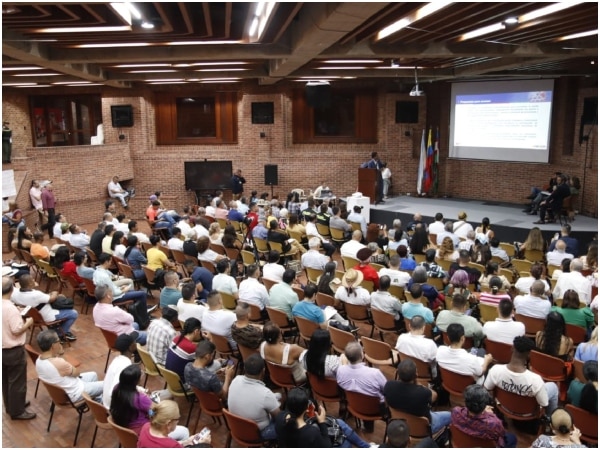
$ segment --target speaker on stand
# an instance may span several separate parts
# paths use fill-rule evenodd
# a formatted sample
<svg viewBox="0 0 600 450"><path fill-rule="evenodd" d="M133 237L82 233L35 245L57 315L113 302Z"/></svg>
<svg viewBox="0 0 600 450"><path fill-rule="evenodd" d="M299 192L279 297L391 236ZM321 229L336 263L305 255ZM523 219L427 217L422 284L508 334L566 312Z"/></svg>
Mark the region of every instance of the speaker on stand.
<svg viewBox="0 0 600 450"><path fill-rule="evenodd" d="M265 185L271 185L271 199L273 196L273 186L278 184L278 165L269 164L264 166L264 173Z"/></svg>

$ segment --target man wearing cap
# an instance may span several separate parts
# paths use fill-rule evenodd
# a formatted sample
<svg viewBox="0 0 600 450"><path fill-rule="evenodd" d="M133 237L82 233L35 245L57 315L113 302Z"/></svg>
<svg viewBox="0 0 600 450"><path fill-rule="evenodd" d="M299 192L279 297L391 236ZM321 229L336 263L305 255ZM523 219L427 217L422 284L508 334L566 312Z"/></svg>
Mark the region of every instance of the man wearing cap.
<svg viewBox="0 0 600 450"><path fill-rule="evenodd" d="M349 269L344 275L341 282L342 286L338 288L335 294L335 299L339 300L346 303L357 305L370 305L370 295L369 291L362 287L361 284L363 280L363 273L354 269Z"/></svg>
<svg viewBox="0 0 600 450"><path fill-rule="evenodd" d="M453 226L453 230L454 234L460 238L466 238L469 231L473 231L472 225L467 222L467 214L465 211L461 211L458 215L458 221L454 222Z"/></svg>
<svg viewBox="0 0 600 450"><path fill-rule="evenodd" d="M36 414L31 412L26 409L29 403L26 399L27 391L27 362L24 348L27 330L33 325L33 319L29 317L23 317L18 309L10 299L13 291L14 275L17 271L8 267L6 271L3 266L2 290L2 390L5 408L12 420L27 420L35 418Z"/></svg>
<svg viewBox="0 0 600 450"><path fill-rule="evenodd" d="M118 335L115 341L114 348L118 350L121 353L113 359L108 368L105 375L103 389L102 401L106 409L110 410L112 394L115 387L119 382L119 378L122 371L127 367L132 364L132 357L136 349L136 341L138 338L138 334L135 330L128 334L124 333Z"/></svg>
<svg viewBox="0 0 600 450"><path fill-rule="evenodd" d="M112 180L108 184L108 191L110 198L118 198L124 208L128 207L126 200L130 195L130 193L122 188L119 182L119 176L113 176Z"/></svg>
<svg viewBox="0 0 600 450"><path fill-rule="evenodd" d="M139 330L139 325L134 322L134 317L130 314L119 307L112 304L113 298L113 294L111 288L103 283L95 287L95 296L98 301L93 309L93 317L95 325L101 329L112 332L118 335L123 334L131 334L135 331ZM146 345L147 334L143 330L136 334L136 341L142 345Z"/></svg>
<svg viewBox="0 0 600 450"><path fill-rule="evenodd" d="M177 333L172 323L178 320L178 313L176 309L167 306L162 309L162 318L152 321L147 331L147 348L151 355L153 355L157 364L165 365L168 348Z"/></svg>
<svg viewBox="0 0 600 450"><path fill-rule="evenodd" d="M373 282L375 291L379 289L379 276L376 270L369 264L371 256L373 252L369 248L365 248L357 251L357 259L360 261L359 264L354 267L354 269L360 271L363 275L364 280L371 281Z"/></svg>
<svg viewBox="0 0 600 450"><path fill-rule="evenodd" d="M53 187L51 181L45 181L39 186L43 189L41 195L42 204L44 212L47 217L47 224L41 227L48 230L48 234L51 239L54 237L53 230L54 226L56 222L55 215L56 198L53 192Z"/></svg>

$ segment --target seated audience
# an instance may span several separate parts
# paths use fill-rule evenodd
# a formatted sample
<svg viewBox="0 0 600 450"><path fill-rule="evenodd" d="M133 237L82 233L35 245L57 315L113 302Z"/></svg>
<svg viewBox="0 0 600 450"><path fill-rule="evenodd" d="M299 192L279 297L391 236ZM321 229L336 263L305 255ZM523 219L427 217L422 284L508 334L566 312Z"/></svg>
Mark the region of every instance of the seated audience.
<svg viewBox="0 0 600 450"><path fill-rule="evenodd" d="M479 301L480 303L489 305L493 306L497 306L501 300L505 299L512 301L511 297L505 292L501 292L503 287L503 283L500 277L494 276L489 280L489 292L484 291L480 293Z"/></svg>
<svg viewBox="0 0 600 450"><path fill-rule="evenodd" d="M494 321L487 321L483 326L483 332L487 340L504 343L512 346L515 337L525 335L525 326L522 322L514 321L513 318L513 311L514 307L512 301L507 299L503 299L497 304L499 318L498 316Z"/></svg>
<svg viewBox="0 0 600 450"><path fill-rule="evenodd" d="M152 320L147 330L147 351L153 356L156 363L165 366L168 349L177 333L173 325L178 319L178 311L170 307L166 307L162 309L162 314L160 319Z"/></svg>
<svg viewBox="0 0 600 450"><path fill-rule="evenodd" d="M564 273L559 277L553 292L553 299L563 298L565 292L570 289L574 290L578 293L580 301L588 305L591 303L591 281L582 275L583 265L581 260L576 258L570 262L570 273Z"/></svg>
<svg viewBox="0 0 600 450"><path fill-rule="evenodd" d="M185 321L190 318L195 318L201 321L207 308L205 305L196 301L197 285L192 281L183 284L181 288L181 298L178 300L177 305L178 317L180 321Z"/></svg>
<svg viewBox="0 0 600 450"><path fill-rule="evenodd" d="M496 277L500 279L502 283L500 289L505 291L509 290L511 286L511 282L503 275L499 275L499 267L497 262L491 261L487 263L485 269L485 273L480 277L479 282L481 288L488 288L490 287L489 283L492 278Z"/></svg>
<svg viewBox="0 0 600 450"><path fill-rule="evenodd" d="M341 286L337 290L335 294L336 299L342 302L358 305L370 305L370 296L369 291L362 287L361 284L363 280L363 273L354 269L349 269L342 278Z"/></svg>
<svg viewBox="0 0 600 450"><path fill-rule="evenodd" d="M544 283L545 287L545 292L550 293L550 286L546 280L542 279L544 268L542 264L538 263L534 263L531 267L530 272L531 276L527 277L522 276L516 281L515 286L518 293L525 295L529 293L532 285L534 281L540 280Z"/></svg>
<svg viewBox="0 0 600 450"><path fill-rule="evenodd" d="M285 269L283 276L283 281L272 286L269 295L269 303L271 307L284 311L287 315L288 319L292 320L292 309L299 301L297 293L293 290L292 285L296 280L296 271L293 269Z"/></svg>
<svg viewBox="0 0 600 450"><path fill-rule="evenodd" d="M196 444L194 443L195 435L179 440L174 439L170 434L178 432L182 428L183 428L183 436L189 435L188 429L177 425L180 415L178 404L172 400L165 400L151 406L149 411L150 421L142 426L139 435L138 444L138 448L176 448L194 446L205 446L210 444L211 438L210 432L206 435Z"/></svg>
<svg viewBox="0 0 600 450"><path fill-rule="evenodd" d="M560 358L566 361L572 359L574 351L573 342L572 338L565 335L565 322L563 316L554 310L548 314L544 328L536 333L535 341L536 347L540 352L556 357Z"/></svg>
<svg viewBox="0 0 600 450"><path fill-rule="evenodd" d="M235 365L224 361L225 367L216 371L214 370L219 364L215 361L216 349L215 345L209 340L203 340L198 343L195 352L195 358L193 362L186 365L184 371L186 381L191 386L206 392L212 392L222 399L221 400L226 401L230 384L235 373ZM224 381L222 382L218 375L224 371Z"/></svg>
<svg viewBox="0 0 600 450"><path fill-rule="evenodd" d="M400 334L395 347L397 351L405 355L416 358L429 364L430 366L432 377L435 377L437 373L437 365L436 360L437 350L437 346L433 340L425 337L425 327L426 323L423 317L419 315L415 315L410 319L409 328L409 332Z"/></svg>
<svg viewBox="0 0 600 450"><path fill-rule="evenodd" d="M366 248L366 246L361 243L363 235L361 230L353 230L351 239L340 247L340 253L342 257L346 257L357 258L357 254L359 250Z"/></svg>
<svg viewBox="0 0 600 450"><path fill-rule="evenodd" d="M261 325L251 324L249 320L250 308L248 304L240 300L235 310L236 320L231 327L231 332L233 340L239 345L241 345L250 349L257 349L262 341L263 334Z"/></svg>
<svg viewBox="0 0 600 450"><path fill-rule="evenodd" d="M583 409L595 415L598 415L598 389L597 385L598 381L598 361L589 360L584 363L583 368L583 375L585 379L585 383L580 382L578 379L573 379L569 385L567 396L568 401L575 406Z"/></svg>
<svg viewBox="0 0 600 450"><path fill-rule="evenodd" d="M565 323L588 329L592 329L594 327L595 323L594 315L589 307L580 308L580 302L578 293L576 291L569 289L564 294L561 307L556 306L552 307L552 311L558 312L563 316Z"/></svg>
<svg viewBox="0 0 600 450"><path fill-rule="evenodd" d="M233 350L237 350L237 343L233 340L231 332L231 327L236 319L235 314L231 311L224 308L223 305L221 296L218 292L213 290L209 294L207 300L208 310L204 312L202 320L202 330L208 333L226 337Z"/></svg>
<svg viewBox="0 0 600 450"><path fill-rule="evenodd" d="M304 289L304 296L303 300L295 304L292 310L293 317L301 317L316 323L323 329L327 328L329 321L333 320L338 322L345 326L349 326L349 322L339 315L337 311L334 307L330 306L323 308L316 305L316 299L317 289L316 285L308 283Z"/></svg>
<svg viewBox="0 0 600 450"><path fill-rule="evenodd" d="M165 365L165 368L178 374L184 383L185 381L185 375L184 370L186 365L194 360L197 343L202 339L201 326L201 321L192 317L185 320L181 332L176 336L168 347Z"/></svg>
<svg viewBox="0 0 600 450"><path fill-rule="evenodd" d="M520 295L516 296L513 302L515 307L515 312L522 315L535 318L545 319L550 311L552 306L550 301L545 295L545 284L540 280L536 280L531 286L530 294L526 295Z"/></svg>
<svg viewBox="0 0 600 450"><path fill-rule="evenodd" d="M415 268L413 272L412 277L407 286L410 289L413 283L420 283L422 291L422 295L428 299L430 310L434 311L438 309L442 306L444 298L443 294L437 291L435 287L427 282L427 272L425 267L420 266Z"/></svg>
<svg viewBox="0 0 600 450"><path fill-rule="evenodd" d="M279 264L280 258L280 253L276 250L269 251L267 263L263 267L263 278L264 278L278 282L278 283L283 281L283 274L285 271L285 267L281 264Z"/></svg>
<svg viewBox="0 0 600 450"><path fill-rule="evenodd" d="M302 356L301 361L305 370L309 373L316 375L320 379L327 377L335 377L338 369L340 366L348 363L346 357L342 355L331 354L331 339L330 332L325 329L317 329L312 335L308 345L308 350Z"/></svg>
<svg viewBox="0 0 600 450"><path fill-rule="evenodd" d="M269 294L265 286L259 281L260 273L260 268L258 264L252 264L246 268L246 274L247 278L241 281L238 292L240 301L252 304L258 306L263 314L263 318L267 317L265 306L269 306Z"/></svg>
<svg viewBox="0 0 600 450"><path fill-rule="evenodd" d="M331 261L330 256L326 256L318 251L321 247L321 240L317 237L310 237L308 244L309 250L301 256L301 261L302 267L308 268L312 268L318 270L324 270L327 263Z"/></svg>
<svg viewBox="0 0 600 450"><path fill-rule="evenodd" d="M378 273L380 277L385 276L389 276L391 280L391 285L406 288L406 286L410 280L410 274L405 271L400 271L400 257L396 254L389 257L389 268L385 267L380 269Z"/></svg>
<svg viewBox="0 0 600 450"><path fill-rule="evenodd" d="M476 347L484 336L483 330L481 325L476 319L465 314L466 309L468 304L465 298L460 294L455 294L452 299L452 306L451 310L444 310L439 313L436 320L436 325L441 331L446 332L451 324L460 324L463 328L464 337L472 337Z"/></svg>
<svg viewBox="0 0 600 450"><path fill-rule="evenodd" d="M572 417L568 411L562 408L558 408L551 414L550 421L550 425L553 435L551 436L543 434L538 437L531 445L532 448L587 448L580 442L581 433L579 429L574 426Z"/></svg>
<svg viewBox="0 0 600 450"><path fill-rule="evenodd" d="M439 266L435 260L436 258L436 249L430 249L425 252L425 260L418 265L425 267L427 274L427 278L448 278L448 274Z"/></svg>
<svg viewBox="0 0 600 450"><path fill-rule="evenodd" d="M593 330L591 334L590 338L588 342L580 343L577 347L575 354L575 359L582 361L586 361L593 360L598 361L598 327L596 326Z"/></svg>
<svg viewBox="0 0 600 450"><path fill-rule="evenodd" d="M399 299L388 292L390 286L391 280L389 276L385 275L380 277L379 289L371 294L371 298L370 301L372 309L376 309L394 315L394 318L397 323L397 327L401 327L402 322L401 317L403 306Z"/></svg>
<svg viewBox="0 0 600 450"><path fill-rule="evenodd" d="M300 361L300 357L306 350L298 345L294 344L285 343L280 329L274 322L267 322L263 328L263 337L264 341L260 344L259 348L261 357L265 360L273 363L287 366L291 366L293 378L297 384L303 384L306 380L306 373Z"/></svg>

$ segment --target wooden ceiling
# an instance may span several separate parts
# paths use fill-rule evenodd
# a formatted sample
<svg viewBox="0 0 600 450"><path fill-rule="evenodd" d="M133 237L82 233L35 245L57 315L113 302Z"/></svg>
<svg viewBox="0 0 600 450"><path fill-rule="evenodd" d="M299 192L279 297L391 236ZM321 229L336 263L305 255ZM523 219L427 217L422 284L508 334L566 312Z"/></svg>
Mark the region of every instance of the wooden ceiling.
<svg viewBox="0 0 600 450"><path fill-rule="evenodd" d="M475 79L502 79L517 77L597 76L597 35L561 41L560 37L598 29L598 3L585 2L549 15L519 23L473 39L461 40L463 34L485 26L502 23L509 17L519 17L553 3L507 3L501 2L453 3L424 18L415 20L417 10L428 4L424 2L341 2L277 2L259 41L253 43L247 34L258 4L250 2L161 2L135 3L145 20L154 23L154 29L143 29L138 21L129 26L108 3L35 3L3 2L2 9L3 84L7 87L22 82L50 85L54 83L88 82L123 88L165 80L196 83L212 78L250 79L260 84L273 84L286 79L368 78L412 84L416 66L419 81ZM384 39L377 39L378 31L406 16L414 20L408 26ZM57 27L108 27L128 27L123 31L77 32L57 32ZM82 44L105 44L104 48L80 48ZM115 67L124 64L149 65L145 67ZM122 47L123 43L143 45L136 47ZM238 43L220 44L213 42L225 40ZM39 70L23 70L22 67L35 67ZM391 68L393 61L402 68ZM330 60L347 60L342 64Z"/></svg>

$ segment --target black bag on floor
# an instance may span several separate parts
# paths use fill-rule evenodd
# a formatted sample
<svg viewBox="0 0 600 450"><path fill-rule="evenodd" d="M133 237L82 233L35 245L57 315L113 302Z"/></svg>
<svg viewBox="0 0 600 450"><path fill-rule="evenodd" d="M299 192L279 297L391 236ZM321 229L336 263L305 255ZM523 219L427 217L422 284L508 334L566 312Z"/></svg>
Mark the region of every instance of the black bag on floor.
<svg viewBox="0 0 600 450"><path fill-rule="evenodd" d="M127 306L127 311L134 317L134 321L139 325L139 330L145 330L149 325L150 321L150 317L147 311L145 303L141 301L138 301L134 303Z"/></svg>

